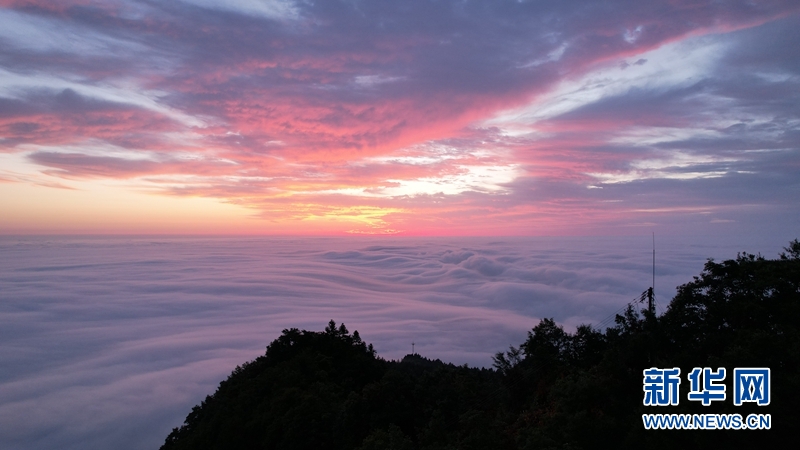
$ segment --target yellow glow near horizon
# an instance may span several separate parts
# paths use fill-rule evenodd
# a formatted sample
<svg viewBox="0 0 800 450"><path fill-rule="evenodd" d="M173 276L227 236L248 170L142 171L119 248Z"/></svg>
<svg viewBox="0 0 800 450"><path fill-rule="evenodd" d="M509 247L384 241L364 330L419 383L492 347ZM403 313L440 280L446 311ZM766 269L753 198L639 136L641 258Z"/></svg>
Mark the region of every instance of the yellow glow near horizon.
<svg viewBox="0 0 800 450"><path fill-rule="evenodd" d="M0 223L0 233L12 234L85 233L112 233L116 234L159 233L213 234L234 233L258 233L261 221L255 219L252 210L210 198L190 197L170 197L139 192L106 183L101 187L93 186L89 189L60 189L25 183L0 183L0 208L4 216Z"/></svg>

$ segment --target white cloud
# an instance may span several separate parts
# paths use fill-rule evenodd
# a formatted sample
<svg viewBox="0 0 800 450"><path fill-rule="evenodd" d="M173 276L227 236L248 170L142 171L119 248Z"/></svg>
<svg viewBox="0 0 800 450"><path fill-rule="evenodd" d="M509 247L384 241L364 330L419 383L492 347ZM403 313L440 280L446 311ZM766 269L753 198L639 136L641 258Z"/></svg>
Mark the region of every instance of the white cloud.
<svg viewBox="0 0 800 450"><path fill-rule="evenodd" d="M376 75L362 75L354 77L355 83L361 86L366 87L373 87L377 85L389 83L401 80L403 79L403 77L399 77Z"/></svg>
<svg viewBox="0 0 800 450"><path fill-rule="evenodd" d="M536 67L550 62L554 62L559 61L569 46L567 42L563 42L563 43L548 53L546 57L537 59L531 62L530 62L518 67L521 68L527 68Z"/></svg>
<svg viewBox="0 0 800 450"><path fill-rule="evenodd" d="M23 12L0 8L0 42L9 47L24 50L28 52L53 53L65 53L83 56L95 55L108 56L119 56L120 54L141 53L148 52L148 48L139 43L95 32L83 27L78 27L59 20L30 15Z"/></svg>
<svg viewBox="0 0 800 450"><path fill-rule="evenodd" d="M724 54L725 46L718 40L707 36L665 45L656 49L631 57L638 59L646 59L648 64L630 65L624 71L615 63L607 63L575 78L566 78L547 93L535 99L529 104L520 108L500 112L480 125L484 127L498 127L510 135L518 135L534 131L536 123L574 110L583 106L626 93L632 89L640 89L648 91L661 91L694 84L710 74L716 63Z"/></svg>
<svg viewBox="0 0 800 450"><path fill-rule="evenodd" d="M630 29L626 30L623 34L623 39L627 42L631 44L635 43L641 36L643 32L643 26L639 25L635 29L631 30Z"/></svg>
<svg viewBox="0 0 800 450"><path fill-rule="evenodd" d="M438 194L453 195L469 191L501 193L508 190L503 185L511 182L521 174L521 170L517 164L509 164L507 165L493 165L479 166L459 165L455 166L460 172L456 174L437 177L426 177L415 179L387 179L391 183L396 183L396 186L388 187L381 189L382 194L394 197L401 196L434 195Z"/></svg>
<svg viewBox="0 0 800 450"><path fill-rule="evenodd" d="M180 1L204 8L209 9L240 13L241 14L264 17L272 19L292 19L297 18L298 12L293 2L286 0L180 0Z"/></svg>
<svg viewBox="0 0 800 450"><path fill-rule="evenodd" d="M165 93L161 91L144 89L131 80L116 80L111 82L95 83L76 77L65 76L63 77L42 73L22 74L0 69L0 95L10 98L24 99L30 92L43 91L59 92L66 89L70 89L85 97L112 102L134 105L163 115L182 123L187 126L198 127L206 126L207 119L192 116L164 104L161 100Z"/></svg>

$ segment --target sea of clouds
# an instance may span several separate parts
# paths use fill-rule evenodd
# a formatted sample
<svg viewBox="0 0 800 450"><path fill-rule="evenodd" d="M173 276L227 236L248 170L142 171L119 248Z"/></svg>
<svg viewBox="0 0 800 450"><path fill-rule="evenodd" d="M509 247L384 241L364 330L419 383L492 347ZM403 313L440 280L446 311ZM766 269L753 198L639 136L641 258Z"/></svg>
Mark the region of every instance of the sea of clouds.
<svg viewBox="0 0 800 450"><path fill-rule="evenodd" d="M412 341L418 354L454 363L490 367L492 354L523 342L527 333L541 318L552 317L570 331L580 323L609 324L609 318L650 286L652 274L652 244L650 236L619 238L310 238L0 237L0 441L5 449L156 449L172 429L239 364L255 358L286 328L322 330L330 319L357 331L386 359L398 359L410 352ZM747 243L705 238L657 238L656 285L659 311L663 311L679 286L698 274L707 258L730 259L739 251L759 252L773 258L789 242L769 237Z"/></svg>

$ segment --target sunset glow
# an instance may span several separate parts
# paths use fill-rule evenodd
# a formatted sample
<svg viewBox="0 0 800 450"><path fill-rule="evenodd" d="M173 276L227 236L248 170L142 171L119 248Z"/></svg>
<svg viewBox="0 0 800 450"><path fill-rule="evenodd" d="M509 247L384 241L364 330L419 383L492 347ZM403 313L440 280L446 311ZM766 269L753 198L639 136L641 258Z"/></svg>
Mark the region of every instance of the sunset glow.
<svg viewBox="0 0 800 450"><path fill-rule="evenodd" d="M132 233L357 235L538 235L670 233L745 233L765 227L779 234L797 228L800 213L800 4L794 1L664 2L301 2L269 0L155 2L132 0L50 2L3 0L0 15L0 233Z"/></svg>

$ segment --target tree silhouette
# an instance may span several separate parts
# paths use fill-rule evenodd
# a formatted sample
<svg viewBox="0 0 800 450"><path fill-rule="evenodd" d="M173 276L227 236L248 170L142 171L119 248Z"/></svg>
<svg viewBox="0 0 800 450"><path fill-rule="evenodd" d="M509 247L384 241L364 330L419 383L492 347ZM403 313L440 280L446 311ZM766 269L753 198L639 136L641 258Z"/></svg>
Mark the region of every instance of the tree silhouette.
<svg viewBox="0 0 800 450"><path fill-rule="evenodd" d="M698 277L680 287L662 317L629 305L615 320L615 325L602 331L584 324L569 334L551 318L544 318L529 332L525 343L494 355L494 370L455 366L413 354L397 361L384 361L358 334L331 320L322 332L288 329L267 347L265 355L236 368L215 392L190 411L183 425L170 433L161 449L492 449L700 448L719 447L775 447L798 439L800 387L800 243L795 239L775 261L747 253L720 263L709 260ZM684 378L694 367L771 367L773 400L767 407L750 404L737 407L726 401L708 406L686 400L688 382L681 385L682 402L668 410L642 405L643 369L679 367ZM697 414L720 413L771 413L773 429L757 431L643 430L641 415L648 412Z"/></svg>

